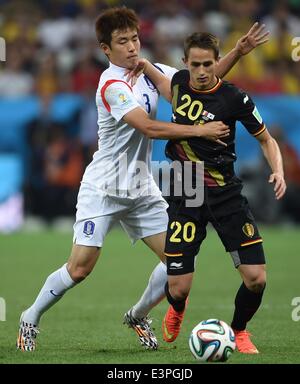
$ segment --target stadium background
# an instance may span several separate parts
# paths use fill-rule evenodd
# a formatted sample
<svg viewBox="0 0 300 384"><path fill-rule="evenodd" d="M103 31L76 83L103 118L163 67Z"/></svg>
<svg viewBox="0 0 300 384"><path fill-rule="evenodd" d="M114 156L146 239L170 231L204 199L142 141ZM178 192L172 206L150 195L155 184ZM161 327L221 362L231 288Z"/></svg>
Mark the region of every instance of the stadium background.
<svg viewBox="0 0 300 384"><path fill-rule="evenodd" d="M259 110L269 129L279 141L283 153L289 194L280 204L274 200L272 188L267 184L268 170L254 139L240 126L237 137L238 162L236 168L245 183L244 191L262 228L268 254L272 255L270 266L271 281L264 306L253 326L262 339L269 357L251 360L239 356L235 362L300 362L299 349L292 344L300 324L291 320L291 300L300 295L297 273L299 269L300 173L300 62L292 59L292 39L300 36L300 1L213 0L125 1L66 0L18 1L0 0L0 35L6 41L6 61L0 64L0 272L0 294L7 302L7 322L0 324L0 333L4 338L4 349L0 349L0 361L7 362L191 362L184 337L177 343L184 353L166 347L155 357L141 352L132 335L120 326L121 315L138 297L156 260L141 244L132 248L125 236L117 230L109 234L102 263L82 287L80 303L73 292L48 314L47 333L42 340L44 347L50 346L43 356L23 358L14 354L12 338L20 311L29 304L46 276L64 262L69 254L77 193L81 176L97 145L97 117L94 99L99 77L108 64L97 46L94 31L94 17L107 6L123 4L136 9L141 21L142 55L154 61L182 68L182 41L189 33L198 30L208 30L221 39L221 55L227 53L256 20L264 22L270 32L270 42L243 58L225 78L248 91L256 102ZM238 280L215 235L211 232L202 253L210 255L199 262L199 283L195 282L187 321L183 333L187 336L192 324L215 313L230 322L233 299ZM155 141L153 160L164 160L164 141ZM162 99L157 118L169 121L170 107ZM164 302L154 313L157 327L166 307ZM58 334L62 342L61 354L56 354L53 334ZM72 336L78 327L93 329L91 333ZM136 272L132 281L122 273L125 268ZM289 330L288 335L280 336L281 326ZM72 346L72 353L65 357L69 342ZM71 326L62 331L60 321ZM221 271L214 271L216 262ZM219 282L228 281L226 288Z"/></svg>

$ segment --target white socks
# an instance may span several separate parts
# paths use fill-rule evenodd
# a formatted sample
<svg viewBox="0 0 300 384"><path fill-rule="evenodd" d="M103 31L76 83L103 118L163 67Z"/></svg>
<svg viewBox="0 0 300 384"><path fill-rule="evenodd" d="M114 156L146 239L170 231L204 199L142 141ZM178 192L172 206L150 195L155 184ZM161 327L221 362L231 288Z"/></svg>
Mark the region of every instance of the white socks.
<svg viewBox="0 0 300 384"><path fill-rule="evenodd" d="M31 307L30 307L23 313L22 320L29 323L33 324L37 326L41 317L43 313L61 299L65 292L76 284L72 279L69 274L67 270L66 264L58 270L49 275L45 283L35 301Z"/></svg>
<svg viewBox="0 0 300 384"><path fill-rule="evenodd" d="M150 276L149 281L147 287L138 303L133 306L132 313L133 317L140 318L147 316L151 309L159 303L165 296L165 292L164 288L167 281L167 269L164 263L160 262L155 268Z"/></svg>
<svg viewBox="0 0 300 384"><path fill-rule="evenodd" d="M24 321L38 326L42 314L51 307L58 301L61 299L65 292L76 284L69 275L65 264L63 267L49 275L45 283L35 301L23 314L22 319ZM167 281L167 271L164 263L160 262L155 268L150 276L148 284L142 296L136 305L133 306L132 315L137 318L142 318L148 315L151 309L157 305L165 296L164 288Z"/></svg>

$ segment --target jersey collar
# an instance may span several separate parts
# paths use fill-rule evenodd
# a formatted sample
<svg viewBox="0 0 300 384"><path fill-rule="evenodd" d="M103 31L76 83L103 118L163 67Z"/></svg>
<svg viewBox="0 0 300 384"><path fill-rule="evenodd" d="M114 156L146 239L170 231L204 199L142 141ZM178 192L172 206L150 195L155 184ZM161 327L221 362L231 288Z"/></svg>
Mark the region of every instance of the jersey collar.
<svg viewBox="0 0 300 384"><path fill-rule="evenodd" d="M203 91L193 88L190 82L189 81L189 86L194 92L204 94L213 93L218 90L222 83L222 81L218 76L217 80L218 79L216 84L211 88L206 90L203 90Z"/></svg>
<svg viewBox="0 0 300 384"><path fill-rule="evenodd" d="M112 69L113 69L114 72L117 72L121 74L124 74L126 70L126 68L120 67L110 62L110 64L109 68Z"/></svg>

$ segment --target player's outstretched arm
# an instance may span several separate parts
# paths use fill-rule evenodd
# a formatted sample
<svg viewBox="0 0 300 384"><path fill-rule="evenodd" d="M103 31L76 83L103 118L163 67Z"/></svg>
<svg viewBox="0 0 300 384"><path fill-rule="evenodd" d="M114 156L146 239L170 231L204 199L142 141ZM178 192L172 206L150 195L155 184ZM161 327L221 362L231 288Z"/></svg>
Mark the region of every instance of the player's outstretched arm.
<svg viewBox="0 0 300 384"><path fill-rule="evenodd" d="M284 174L282 158L280 150L278 145L276 141L270 134L266 129L265 131L256 137L260 143L265 157L267 159L268 163L272 170L272 173L269 178L269 183L274 183L274 188L275 196L277 200L281 199L284 195L286 190L286 184L284 178Z"/></svg>
<svg viewBox="0 0 300 384"><path fill-rule="evenodd" d="M138 64L135 69L127 73L127 81L131 83L132 87L136 82L138 77L143 73L154 83L160 93L167 101L171 102L172 98L171 91L171 83L169 79L160 71L147 60L145 59L140 59Z"/></svg>
<svg viewBox="0 0 300 384"><path fill-rule="evenodd" d="M141 131L146 136L150 138L165 139L176 139L194 137L202 137L209 140L217 142L226 146L226 144L222 142L222 139L228 136L230 131L228 126L220 121L211 122L203 125L185 125L174 123L169 123L150 119L148 115L141 107L137 107L123 116L123 120L132 127Z"/></svg>
<svg viewBox="0 0 300 384"><path fill-rule="evenodd" d="M241 37L237 42L235 47L226 55L220 60L217 69L217 75L222 78L226 75L242 56L247 54L257 47L269 41L269 31L266 31L264 24L260 25L257 21L250 29L248 33Z"/></svg>

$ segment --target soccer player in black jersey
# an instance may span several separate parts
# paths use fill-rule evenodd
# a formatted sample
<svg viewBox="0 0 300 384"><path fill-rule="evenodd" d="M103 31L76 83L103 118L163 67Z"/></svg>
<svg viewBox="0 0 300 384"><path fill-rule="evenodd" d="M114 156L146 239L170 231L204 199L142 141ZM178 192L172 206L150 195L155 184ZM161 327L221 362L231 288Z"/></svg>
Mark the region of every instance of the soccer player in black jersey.
<svg viewBox="0 0 300 384"><path fill-rule="evenodd" d="M166 79L166 91L164 96L172 100L173 112L173 121L180 124L196 125L219 120L229 126L230 132L228 136L216 141L211 141L204 138L191 138L168 141L166 149L167 156L172 160L181 161L204 162L204 203L196 208L187 206L185 196L169 196L169 221L165 251L167 262L168 280L165 289L170 306L163 320L163 336L165 341L172 342L178 336L193 278L195 258L206 235L206 227L209 221L217 232L227 252L230 252L233 261L243 280L235 299L235 309L231 325L235 332L237 347L240 352L251 354L259 352L251 341L246 326L260 306L266 282L265 260L261 237L246 198L241 194L242 186L241 180L236 177L233 165L236 159L235 148L235 123L240 120L245 127L259 142L272 171L268 181L274 184L275 199L282 198L286 188L280 151L277 144L268 131L255 105L248 94L216 76L216 66L219 54L217 38L209 33L195 33L186 39L184 49L186 70L181 70L174 75L171 84L171 96L169 91L170 83ZM155 83L160 75L146 63L144 67L145 72Z"/></svg>

